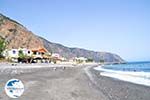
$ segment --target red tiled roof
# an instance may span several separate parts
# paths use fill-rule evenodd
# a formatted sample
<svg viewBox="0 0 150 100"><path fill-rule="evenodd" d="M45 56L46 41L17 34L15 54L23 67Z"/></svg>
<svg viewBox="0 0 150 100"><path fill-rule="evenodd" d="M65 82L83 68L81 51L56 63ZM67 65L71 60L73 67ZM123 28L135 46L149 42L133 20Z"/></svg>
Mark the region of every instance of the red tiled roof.
<svg viewBox="0 0 150 100"><path fill-rule="evenodd" d="M44 53L48 51L44 48L40 48L42 49L35 49L31 51L34 52L39 52Z"/></svg>

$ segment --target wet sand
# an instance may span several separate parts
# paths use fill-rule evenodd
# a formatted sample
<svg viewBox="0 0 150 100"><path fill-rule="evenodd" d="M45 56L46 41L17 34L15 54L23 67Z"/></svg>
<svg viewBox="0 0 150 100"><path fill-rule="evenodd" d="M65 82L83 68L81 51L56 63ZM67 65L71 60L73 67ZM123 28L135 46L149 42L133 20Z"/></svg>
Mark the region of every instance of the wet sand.
<svg viewBox="0 0 150 100"><path fill-rule="evenodd" d="M92 66L93 67L97 65L58 65L40 64L26 65L18 64L15 66L13 66L9 64L0 64L0 100L13 100L5 94L4 87L5 83L10 79L15 78L19 79L24 83L25 89L25 90L22 96L17 99L18 100L149 100L150 96L149 94L150 88L148 87L133 84L101 76L100 76L98 71L93 70ZM32 68L23 68L27 66L32 66ZM21 68L17 67L21 65Z"/></svg>

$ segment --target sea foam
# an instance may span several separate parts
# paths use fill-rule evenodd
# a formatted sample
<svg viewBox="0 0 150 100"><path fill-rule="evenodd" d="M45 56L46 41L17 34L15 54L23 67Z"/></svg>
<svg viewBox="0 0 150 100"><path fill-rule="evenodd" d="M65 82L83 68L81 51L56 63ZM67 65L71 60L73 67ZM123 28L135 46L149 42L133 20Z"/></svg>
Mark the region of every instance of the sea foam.
<svg viewBox="0 0 150 100"><path fill-rule="evenodd" d="M108 77L115 78L120 80L129 82L142 85L149 86L150 86L150 72L137 72L131 71L133 72L129 71L120 71L114 70L106 69L100 66L98 67L96 67L93 69L101 71L100 75Z"/></svg>

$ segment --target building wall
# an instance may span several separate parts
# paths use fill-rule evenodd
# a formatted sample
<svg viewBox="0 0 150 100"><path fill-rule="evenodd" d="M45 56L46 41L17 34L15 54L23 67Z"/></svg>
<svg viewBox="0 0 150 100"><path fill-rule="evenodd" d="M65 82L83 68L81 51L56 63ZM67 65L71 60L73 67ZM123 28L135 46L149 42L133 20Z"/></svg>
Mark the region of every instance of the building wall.
<svg viewBox="0 0 150 100"><path fill-rule="evenodd" d="M23 48L25 49L17 49L5 50L3 55L7 58L18 58L19 56L19 51L22 50L23 54L28 56L32 56L32 54L33 54L31 50L27 49Z"/></svg>

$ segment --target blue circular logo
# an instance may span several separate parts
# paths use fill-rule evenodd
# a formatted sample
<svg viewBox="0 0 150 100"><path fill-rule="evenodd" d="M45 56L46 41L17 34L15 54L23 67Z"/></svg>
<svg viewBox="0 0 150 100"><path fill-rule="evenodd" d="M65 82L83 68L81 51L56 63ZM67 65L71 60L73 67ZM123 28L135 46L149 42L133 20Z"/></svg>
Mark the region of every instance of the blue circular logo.
<svg viewBox="0 0 150 100"><path fill-rule="evenodd" d="M20 97L23 93L24 91L24 86L22 82L18 79L10 79L5 85L5 91L7 95L11 98L16 98Z"/></svg>

